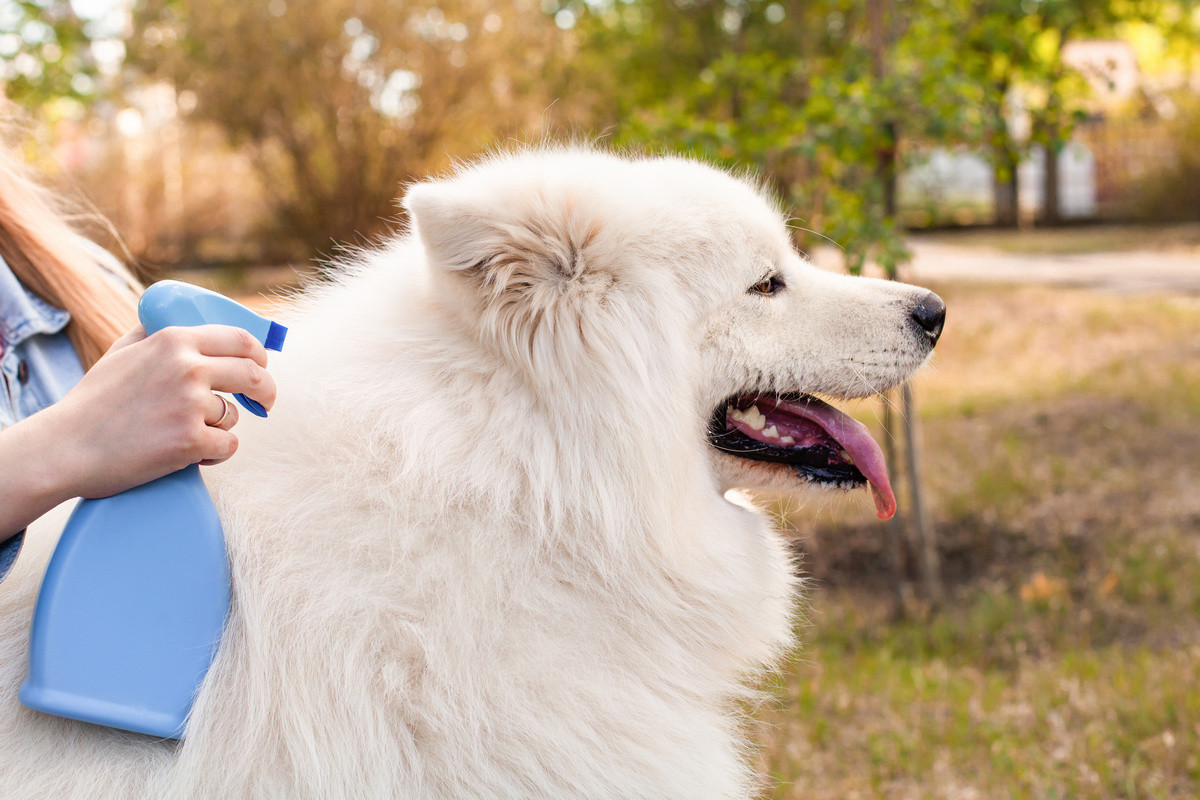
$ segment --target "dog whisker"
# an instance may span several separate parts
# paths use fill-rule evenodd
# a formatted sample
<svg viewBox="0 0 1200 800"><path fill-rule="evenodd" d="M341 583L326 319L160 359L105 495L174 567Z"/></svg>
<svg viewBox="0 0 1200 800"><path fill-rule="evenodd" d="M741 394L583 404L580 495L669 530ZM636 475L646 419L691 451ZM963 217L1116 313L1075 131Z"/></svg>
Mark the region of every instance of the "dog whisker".
<svg viewBox="0 0 1200 800"><path fill-rule="evenodd" d="M793 225L792 222L799 221L799 218L791 217L784 222L789 229L810 233L825 240L839 249L845 254L846 248L832 238L812 229L797 225Z"/></svg>

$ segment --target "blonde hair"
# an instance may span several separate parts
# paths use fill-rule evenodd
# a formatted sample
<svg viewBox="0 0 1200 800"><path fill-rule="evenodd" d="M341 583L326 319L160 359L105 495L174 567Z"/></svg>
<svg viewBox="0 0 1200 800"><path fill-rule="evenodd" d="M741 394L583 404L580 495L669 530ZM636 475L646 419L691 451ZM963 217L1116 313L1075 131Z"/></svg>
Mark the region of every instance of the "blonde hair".
<svg viewBox="0 0 1200 800"><path fill-rule="evenodd" d="M48 303L69 312L72 319L65 330L85 369L89 368L104 354L114 341L137 325L135 305L140 288L130 273L118 262L87 240L69 224L63 201L38 182L30 169L8 142L0 140L0 254L18 279L27 289ZM4 133L4 122L13 120L13 110L0 99L0 134Z"/></svg>

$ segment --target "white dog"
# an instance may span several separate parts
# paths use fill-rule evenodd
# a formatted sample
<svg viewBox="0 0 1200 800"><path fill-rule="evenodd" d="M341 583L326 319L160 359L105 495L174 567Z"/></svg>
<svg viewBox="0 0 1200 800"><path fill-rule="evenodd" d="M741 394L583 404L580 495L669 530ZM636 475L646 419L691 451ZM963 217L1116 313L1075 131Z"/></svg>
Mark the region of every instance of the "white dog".
<svg viewBox="0 0 1200 800"><path fill-rule="evenodd" d="M756 679L790 648L795 582L786 547L762 514L725 498L731 488L871 487L881 516L895 510L882 457L862 426L807 393L859 397L902 381L925 361L937 337L945 307L925 289L819 271L795 254L782 215L753 185L701 164L674 158L634 160L572 149L496 156L442 180L414 185L404 200L413 228L298 302L287 347L272 363L281 397L269 420L241 424L242 450L229 464L205 473L223 517L234 577L234 604L219 654L201 689L182 744L36 714L18 705L32 605L52 535L37 534L0 591L0 798L742 798L758 791L745 717Z"/></svg>

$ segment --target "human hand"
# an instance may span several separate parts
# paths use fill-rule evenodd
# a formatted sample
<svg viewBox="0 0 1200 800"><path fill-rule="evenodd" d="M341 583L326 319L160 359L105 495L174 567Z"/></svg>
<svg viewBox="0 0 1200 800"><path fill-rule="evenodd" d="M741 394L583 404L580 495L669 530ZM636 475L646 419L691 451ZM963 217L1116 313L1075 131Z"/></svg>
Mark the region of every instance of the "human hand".
<svg viewBox="0 0 1200 800"><path fill-rule="evenodd" d="M168 327L148 337L140 327L118 340L71 391L57 403L25 421L29 424L40 419L51 444L46 451L60 454L56 471L65 497L105 497L193 464L214 465L227 459L237 450L238 438L229 430L238 420L237 407L212 392L244 393L270 410L276 399L276 385L267 371L267 351L250 333L232 326Z"/></svg>

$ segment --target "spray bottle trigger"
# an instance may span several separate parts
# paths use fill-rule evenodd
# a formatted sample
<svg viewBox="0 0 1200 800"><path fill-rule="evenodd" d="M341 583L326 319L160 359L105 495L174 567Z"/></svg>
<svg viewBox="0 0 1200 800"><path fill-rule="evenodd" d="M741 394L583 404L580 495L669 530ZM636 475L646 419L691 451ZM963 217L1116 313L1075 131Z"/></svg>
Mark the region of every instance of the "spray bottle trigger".
<svg viewBox="0 0 1200 800"><path fill-rule="evenodd" d="M264 407L256 401L240 393L232 395L241 405L253 414L260 417L266 418L268 415Z"/></svg>

